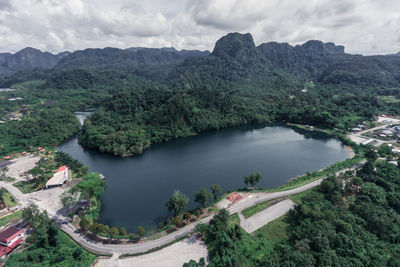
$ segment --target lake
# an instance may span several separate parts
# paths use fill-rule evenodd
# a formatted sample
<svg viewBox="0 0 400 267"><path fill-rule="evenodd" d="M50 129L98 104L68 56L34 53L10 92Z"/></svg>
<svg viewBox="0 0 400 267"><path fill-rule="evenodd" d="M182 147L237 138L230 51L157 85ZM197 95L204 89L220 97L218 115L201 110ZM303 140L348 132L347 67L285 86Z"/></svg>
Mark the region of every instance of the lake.
<svg viewBox="0 0 400 267"><path fill-rule="evenodd" d="M283 184L293 177L323 168L335 162L345 160L349 155L344 146L339 141L319 132L308 132L290 128L282 124L259 127L238 127L200 134L189 138L184 138L161 144L153 145L141 155L123 158L102 154L96 151L84 150L74 138L60 145L58 149L67 153L90 167L90 171L95 171L105 175L107 182L107 188L104 195L99 221L111 226L124 227L129 231L135 231L140 224L148 228L157 224L167 213L165 203L176 188L192 199L194 193L204 186L208 188L213 184L219 184L224 191L244 187L243 177L257 171L262 173L261 187L275 187ZM190 201L190 208L194 208L198 205Z"/></svg>

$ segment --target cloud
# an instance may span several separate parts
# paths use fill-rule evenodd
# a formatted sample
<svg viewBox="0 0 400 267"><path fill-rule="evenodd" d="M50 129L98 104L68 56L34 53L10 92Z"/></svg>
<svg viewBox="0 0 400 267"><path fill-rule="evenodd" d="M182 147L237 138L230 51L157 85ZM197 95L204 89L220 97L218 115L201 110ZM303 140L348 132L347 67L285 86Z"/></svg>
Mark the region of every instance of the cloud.
<svg viewBox="0 0 400 267"><path fill-rule="evenodd" d="M297 1L287 0L276 1L268 0L176 0L172 1L158 0L112 0L0 0L0 52L10 51L14 52L28 46L52 52L71 51L88 47L102 47L111 46L123 48L135 46L147 46L152 47L173 46L179 49L205 49L212 50L214 43L223 35L235 31L252 33L257 44L270 41L287 42L293 44L303 43L310 39L317 39L345 45L347 52L368 54L383 53L391 53L399 51L400 21L400 2L388 0L375 1L371 0L301 0Z"/></svg>

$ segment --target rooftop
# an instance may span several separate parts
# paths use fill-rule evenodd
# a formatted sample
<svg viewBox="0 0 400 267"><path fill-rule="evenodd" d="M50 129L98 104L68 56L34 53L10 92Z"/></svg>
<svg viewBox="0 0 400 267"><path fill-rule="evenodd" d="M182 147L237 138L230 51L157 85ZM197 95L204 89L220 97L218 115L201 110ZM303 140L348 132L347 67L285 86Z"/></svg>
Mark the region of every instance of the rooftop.
<svg viewBox="0 0 400 267"><path fill-rule="evenodd" d="M5 230L1 232L0 233L0 242L8 243L8 241L9 241L16 237L19 233L23 232L24 231L20 229L15 227L10 227Z"/></svg>

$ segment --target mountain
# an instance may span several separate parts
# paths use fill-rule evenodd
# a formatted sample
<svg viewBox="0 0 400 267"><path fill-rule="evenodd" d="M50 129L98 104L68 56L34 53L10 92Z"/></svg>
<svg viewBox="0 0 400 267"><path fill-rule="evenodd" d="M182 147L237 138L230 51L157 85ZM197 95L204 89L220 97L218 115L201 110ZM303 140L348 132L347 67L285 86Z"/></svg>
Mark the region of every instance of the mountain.
<svg viewBox="0 0 400 267"><path fill-rule="evenodd" d="M400 63L398 59L396 64L394 57L398 56L355 56L330 65L321 75L318 80L323 83L339 84L343 83L361 85L376 85L389 86L391 87L400 85Z"/></svg>
<svg viewBox="0 0 400 267"><path fill-rule="evenodd" d="M262 44L256 48L262 57L268 62L272 63L273 66L293 73L297 73L305 76L309 78L317 78L330 64L344 60L352 55L345 54L343 46L338 46L333 43L325 43L315 40L311 40L301 45L292 46L287 43L281 43L271 42Z"/></svg>
<svg viewBox="0 0 400 267"><path fill-rule="evenodd" d="M37 49L28 47L19 51L14 54L8 53L4 53L0 54L0 76L4 76L12 74L16 72L26 70L30 70L36 68L53 68L61 59L69 54L69 52L63 52L58 54L54 54L47 52L43 52Z"/></svg>
<svg viewBox="0 0 400 267"><path fill-rule="evenodd" d="M88 49L77 51L62 59L55 67L57 69L63 69L63 70L79 68L94 69L116 68L119 69L129 69L131 70L146 66L164 65L181 61L188 57L195 56L201 56L208 55L209 51L186 50L178 51L173 48L150 48L134 47L123 50L121 49L107 47L109 48L97 49Z"/></svg>

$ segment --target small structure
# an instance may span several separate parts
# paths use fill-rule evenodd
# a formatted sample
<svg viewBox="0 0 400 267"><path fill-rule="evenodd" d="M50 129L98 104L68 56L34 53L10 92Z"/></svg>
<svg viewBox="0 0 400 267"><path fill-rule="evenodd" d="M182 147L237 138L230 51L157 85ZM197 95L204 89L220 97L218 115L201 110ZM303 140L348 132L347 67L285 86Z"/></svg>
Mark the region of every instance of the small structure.
<svg viewBox="0 0 400 267"><path fill-rule="evenodd" d="M353 133L357 133L361 131L362 129L357 127L356 128L352 128L351 130Z"/></svg>
<svg viewBox="0 0 400 267"><path fill-rule="evenodd" d="M392 151L394 153L400 154L400 149L397 149L393 148Z"/></svg>
<svg viewBox="0 0 400 267"><path fill-rule="evenodd" d="M242 197L240 194L239 194L235 192L232 193L226 197L227 199L233 203L238 201L243 198Z"/></svg>
<svg viewBox="0 0 400 267"><path fill-rule="evenodd" d="M53 176L53 177L48 180L46 184L46 188L48 188L54 186L60 186L64 184L68 179L69 178L68 169L66 166L61 166L57 171Z"/></svg>
<svg viewBox="0 0 400 267"><path fill-rule="evenodd" d="M375 141L374 139L368 139L364 141L360 144L364 145L367 145Z"/></svg>
<svg viewBox="0 0 400 267"><path fill-rule="evenodd" d="M24 235L24 231L21 229L14 227L10 227L5 230L1 232L0 233L0 257L4 256L4 255L9 253L17 247L23 240Z"/></svg>
<svg viewBox="0 0 400 267"><path fill-rule="evenodd" d="M383 130L381 133L387 136L393 136L393 132L390 130Z"/></svg>

